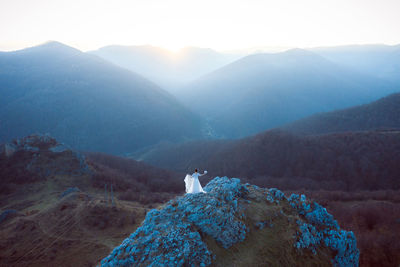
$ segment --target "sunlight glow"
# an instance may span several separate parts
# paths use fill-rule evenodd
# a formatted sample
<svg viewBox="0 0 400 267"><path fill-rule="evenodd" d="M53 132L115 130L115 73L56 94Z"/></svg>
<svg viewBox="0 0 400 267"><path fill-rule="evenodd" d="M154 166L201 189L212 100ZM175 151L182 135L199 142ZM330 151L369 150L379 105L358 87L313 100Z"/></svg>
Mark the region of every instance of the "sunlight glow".
<svg viewBox="0 0 400 267"><path fill-rule="evenodd" d="M95 49L101 46L116 44L134 45L149 44L162 47L174 51L186 46L210 47L219 50L230 50L256 46L312 47L311 46L375 43L400 44L400 1L396 0L275 0L204 0L200 1L188 0L87 0L83 1L71 0L0 0L0 50L10 50L34 45L50 40L56 40L84 50Z"/></svg>

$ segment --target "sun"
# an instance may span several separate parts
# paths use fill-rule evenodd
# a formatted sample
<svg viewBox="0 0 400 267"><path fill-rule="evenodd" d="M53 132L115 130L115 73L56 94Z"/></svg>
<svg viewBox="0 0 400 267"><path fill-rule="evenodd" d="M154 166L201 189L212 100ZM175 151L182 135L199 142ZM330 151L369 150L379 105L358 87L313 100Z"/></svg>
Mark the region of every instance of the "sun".
<svg viewBox="0 0 400 267"><path fill-rule="evenodd" d="M174 44L159 44L161 45L156 45L158 46L174 54L180 53L178 52L183 48L187 46L188 45Z"/></svg>

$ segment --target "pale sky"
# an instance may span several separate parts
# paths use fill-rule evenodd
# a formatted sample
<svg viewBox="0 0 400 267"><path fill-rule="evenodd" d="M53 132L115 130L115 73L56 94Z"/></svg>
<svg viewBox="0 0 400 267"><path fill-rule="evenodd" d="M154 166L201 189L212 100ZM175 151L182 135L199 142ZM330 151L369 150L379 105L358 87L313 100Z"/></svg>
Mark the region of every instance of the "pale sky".
<svg viewBox="0 0 400 267"><path fill-rule="evenodd" d="M131 45L149 44L174 50L187 46L207 47L222 51L266 46L271 47L306 47L377 43L400 44L400 0L218 0L46 0L0 0L0 50L14 50L39 44L53 39L85 51L112 44Z"/></svg>

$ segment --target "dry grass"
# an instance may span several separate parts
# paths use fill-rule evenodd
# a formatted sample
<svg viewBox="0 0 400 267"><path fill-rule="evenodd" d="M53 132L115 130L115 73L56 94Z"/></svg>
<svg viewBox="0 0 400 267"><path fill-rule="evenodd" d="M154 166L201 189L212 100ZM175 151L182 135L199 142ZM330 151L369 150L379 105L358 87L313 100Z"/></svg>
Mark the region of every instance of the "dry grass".
<svg viewBox="0 0 400 267"><path fill-rule="evenodd" d="M53 177L39 183L20 185L17 191L2 198L2 210L14 208L19 211L16 216L1 223L0 228L0 266L94 266L125 238L137 228L144 218L147 210L143 205L136 202L124 201L116 199L114 207L104 201L104 191L91 188L83 189L90 177ZM77 185L82 191L59 199L59 194L69 187Z"/></svg>
<svg viewBox="0 0 400 267"><path fill-rule="evenodd" d="M309 251L304 250L303 254L299 254L294 247L293 237L297 229L296 220L298 216L285 202L278 205L272 204L256 194L253 194L253 198L250 203L242 201L240 205L244 206L244 210L246 215L246 224L250 228L245 240L232 246L231 248L225 249L218 245L215 240L209 237L205 237L207 245L216 255L216 259L213 263L214 266L277 266L331 266L332 253L327 249L321 248L316 255ZM258 222L267 220L274 225L272 227L266 226L262 229L258 229L255 224Z"/></svg>

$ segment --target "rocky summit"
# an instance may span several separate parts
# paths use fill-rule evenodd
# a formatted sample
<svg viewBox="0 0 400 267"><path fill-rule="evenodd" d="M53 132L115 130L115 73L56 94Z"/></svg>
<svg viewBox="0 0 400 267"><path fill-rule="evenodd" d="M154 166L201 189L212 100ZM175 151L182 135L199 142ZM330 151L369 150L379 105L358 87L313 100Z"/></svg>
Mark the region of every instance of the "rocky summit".
<svg viewBox="0 0 400 267"><path fill-rule="evenodd" d="M22 183L21 178L26 180L29 177L39 177L44 178L57 175L66 175L77 176L91 173L86 161L84 155L73 150L64 144L59 142L54 138L48 135L37 134L33 134L22 138L16 139L9 143L0 144L0 174L13 182Z"/></svg>
<svg viewBox="0 0 400 267"><path fill-rule="evenodd" d="M306 196L294 194L287 198L278 188L267 189L248 184L243 184L237 178L216 177L204 188L207 193L189 194L175 198L160 208L149 211L142 225L101 261L101 266L294 266L358 266L359 252L353 232L341 229L336 220L321 205L307 200Z"/></svg>

